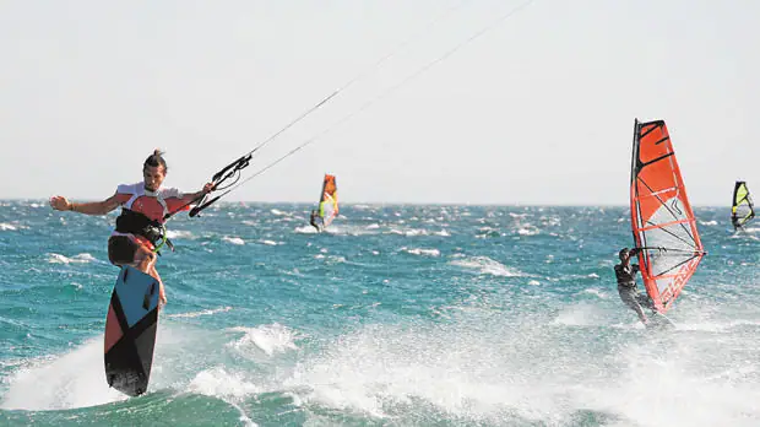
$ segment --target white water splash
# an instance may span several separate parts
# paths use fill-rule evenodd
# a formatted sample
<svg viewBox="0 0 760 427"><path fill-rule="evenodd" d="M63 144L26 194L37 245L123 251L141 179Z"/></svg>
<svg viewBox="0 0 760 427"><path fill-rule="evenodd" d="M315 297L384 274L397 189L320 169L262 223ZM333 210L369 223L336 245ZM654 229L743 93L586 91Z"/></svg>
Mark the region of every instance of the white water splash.
<svg viewBox="0 0 760 427"><path fill-rule="evenodd" d="M264 325L256 327L238 327L230 328L231 331L239 332L243 332L244 336L228 345L244 355L250 354L257 349L270 356L290 350L295 350L298 348L295 343L297 336L294 331L278 323L268 325Z"/></svg>
<svg viewBox="0 0 760 427"><path fill-rule="evenodd" d="M300 234L316 234L319 232L314 227L310 225L305 225L307 226L302 226L294 228L294 232Z"/></svg>
<svg viewBox="0 0 760 427"><path fill-rule="evenodd" d="M29 361L29 365L15 371L8 380L9 388L0 406L4 409L47 410L69 409L93 406L126 399L126 396L108 386L103 368L103 336L86 343L68 353L58 356Z"/></svg>
<svg viewBox="0 0 760 427"><path fill-rule="evenodd" d="M200 372L191 380L188 386L189 391L213 397L232 398L239 398L255 394L261 391L259 387L245 379L244 375L231 373L227 371L224 367L215 367Z"/></svg>

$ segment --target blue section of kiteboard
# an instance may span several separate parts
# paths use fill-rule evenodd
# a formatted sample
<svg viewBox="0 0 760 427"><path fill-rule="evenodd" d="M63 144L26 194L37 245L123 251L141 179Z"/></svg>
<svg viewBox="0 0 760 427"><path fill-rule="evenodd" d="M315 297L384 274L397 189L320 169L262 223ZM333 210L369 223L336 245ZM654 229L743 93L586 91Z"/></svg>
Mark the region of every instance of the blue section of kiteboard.
<svg viewBox="0 0 760 427"><path fill-rule="evenodd" d="M125 266L119 275L114 290L118 296L122 307L123 312L129 326L132 327L139 321L149 312L157 307L159 295L159 285L153 277L129 266Z"/></svg>

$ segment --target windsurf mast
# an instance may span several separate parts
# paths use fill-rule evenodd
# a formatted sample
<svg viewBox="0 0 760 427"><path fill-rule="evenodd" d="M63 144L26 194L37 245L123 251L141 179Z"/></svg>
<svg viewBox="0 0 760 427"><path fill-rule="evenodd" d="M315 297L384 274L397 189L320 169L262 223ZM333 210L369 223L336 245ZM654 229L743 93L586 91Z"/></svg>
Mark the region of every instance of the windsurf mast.
<svg viewBox="0 0 760 427"><path fill-rule="evenodd" d="M696 225L696 220L692 210L666 125L663 120L642 123L635 119L631 171L631 182L630 193L633 237L635 246L642 249L638 255L642 275L646 290L659 313L664 313L669 309L693 274L705 253Z"/></svg>

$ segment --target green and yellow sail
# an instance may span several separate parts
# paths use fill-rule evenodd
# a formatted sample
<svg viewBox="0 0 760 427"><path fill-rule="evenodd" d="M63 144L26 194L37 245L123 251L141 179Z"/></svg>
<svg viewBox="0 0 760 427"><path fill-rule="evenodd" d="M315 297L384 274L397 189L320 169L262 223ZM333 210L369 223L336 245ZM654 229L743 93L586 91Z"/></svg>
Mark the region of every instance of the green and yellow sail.
<svg viewBox="0 0 760 427"><path fill-rule="evenodd" d="M745 181L736 181L733 195L731 220L735 228L742 228L755 217L754 207L749 190Z"/></svg>

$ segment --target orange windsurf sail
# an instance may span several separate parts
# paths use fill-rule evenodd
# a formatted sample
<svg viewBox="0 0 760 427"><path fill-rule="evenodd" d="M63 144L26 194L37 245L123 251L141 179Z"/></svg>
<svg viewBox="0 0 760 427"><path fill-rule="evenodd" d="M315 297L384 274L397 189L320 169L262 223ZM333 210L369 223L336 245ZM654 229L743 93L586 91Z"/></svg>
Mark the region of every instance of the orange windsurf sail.
<svg viewBox="0 0 760 427"><path fill-rule="evenodd" d="M643 248L638 256L645 288L659 313L666 313L693 274L705 253L699 235L693 213L665 122L661 120L643 123L635 120L630 194L633 233L636 247Z"/></svg>

